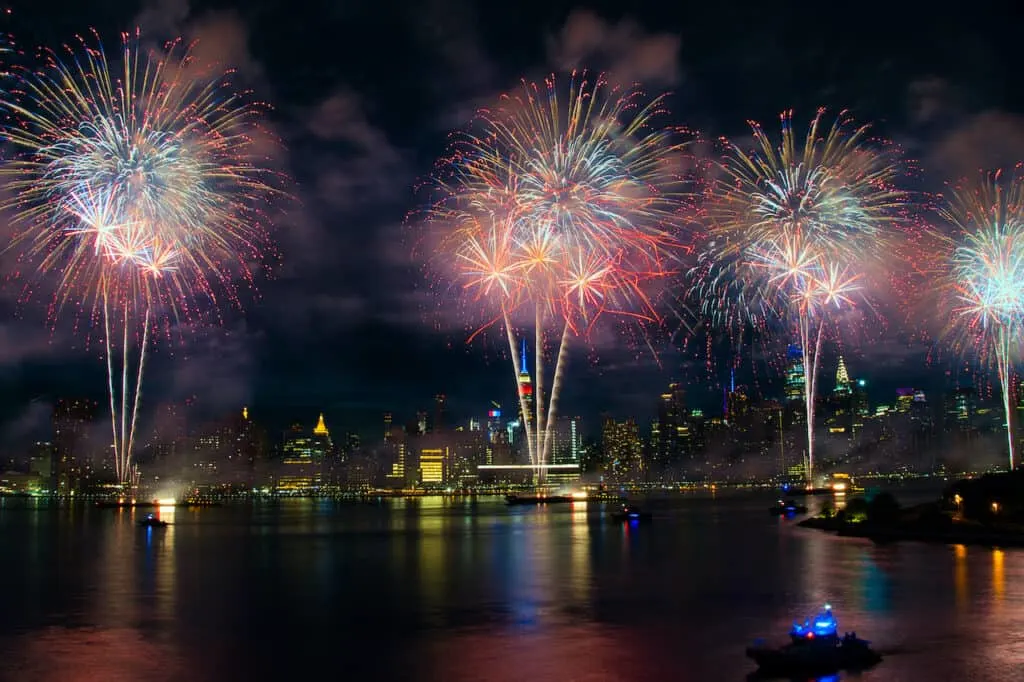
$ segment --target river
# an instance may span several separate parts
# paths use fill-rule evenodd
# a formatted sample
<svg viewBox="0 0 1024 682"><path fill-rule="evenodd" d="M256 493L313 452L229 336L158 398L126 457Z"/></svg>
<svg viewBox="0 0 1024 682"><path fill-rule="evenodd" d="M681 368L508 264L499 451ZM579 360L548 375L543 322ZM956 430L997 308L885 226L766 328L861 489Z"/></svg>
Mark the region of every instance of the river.
<svg viewBox="0 0 1024 682"><path fill-rule="evenodd" d="M397 500L375 504L342 504L309 500L161 512L173 525L156 531L138 528L133 514L81 506L49 508L11 500L0 500L0 680L128 682L325 679L460 681L622 680L743 680L752 669L743 649L757 637L783 642L792 620L811 615L826 601L833 605L842 629L855 630L885 654L883 663L857 680L1015 680L1024 657L1024 551L905 543L884 546L808 530L767 514L771 496L738 493L686 496L651 503L654 522L636 527L610 522L595 502L542 508L506 507L498 498Z"/></svg>

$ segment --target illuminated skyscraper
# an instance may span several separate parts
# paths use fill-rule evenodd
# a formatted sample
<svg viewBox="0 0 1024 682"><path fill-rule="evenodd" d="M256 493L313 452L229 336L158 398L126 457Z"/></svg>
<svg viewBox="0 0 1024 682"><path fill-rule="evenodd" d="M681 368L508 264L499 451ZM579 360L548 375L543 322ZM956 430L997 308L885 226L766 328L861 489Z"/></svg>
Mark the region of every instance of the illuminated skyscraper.
<svg viewBox="0 0 1024 682"><path fill-rule="evenodd" d="M434 412L431 431L436 433L444 431L448 428L447 400L445 394L436 394L434 401Z"/></svg>
<svg viewBox="0 0 1024 682"><path fill-rule="evenodd" d="M518 378L518 388L521 399L520 412L520 422L526 428L531 428L534 420L533 393L532 383L527 363L527 348L525 338L522 345L520 364L520 372ZM524 406L526 411L525 416L523 413Z"/></svg>
<svg viewBox="0 0 1024 682"><path fill-rule="evenodd" d="M53 431L53 455L51 459L51 482L50 487L57 495L69 495L79 489L83 479L87 476L91 468L93 454L89 440L90 426L96 416L98 406L95 402L83 400L60 400L55 407L52 416Z"/></svg>
<svg viewBox="0 0 1024 682"><path fill-rule="evenodd" d="M870 407L867 392L867 383L865 379L858 379L853 389L852 403L854 412L861 422L864 418L870 416Z"/></svg>
<svg viewBox="0 0 1024 682"><path fill-rule="evenodd" d="M405 430L394 427L392 423L392 413L385 413L385 434L384 451L390 458L390 471L386 476L386 480L389 486L395 488L402 488L408 485L408 469L406 465L408 443L409 437Z"/></svg>
<svg viewBox="0 0 1024 682"><path fill-rule="evenodd" d="M849 376L843 357L840 355L836 375L834 393L838 395L851 395L853 391L853 384Z"/></svg>
<svg viewBox="0 0 1024 682"><path fill-rule="evenodd" d="M849 376L844 359L841 355L838 360L833 392L828 401L830 413L826 420L830 435L849 439L855 432L857 419L855 415L854 400L854 385Z"/></svg>
<svg viewBox="0 0 1024 682"><path fill-rule="evenodd" d="M510 437L509 428L503 419L501 406L498 402L492 401L488 414L486 426L486 450L485 463L489 465L494 464L512 464L511 456Z"/></svg>
<svg viewBox="0 0 1024 682"><path fill-rule="evenodd" d="M419 483L426 487L438 486L448 481L451 469L451 447L450 434L430 434L419 439L416 444L419 478Z"/></svg>
<svg viewBox="0 0 1024 682"><path fill-rule="evenodd" d="M788 348L787 357L788 362L785 377L784 389L786 400L792 402L803 402L804 396L805 374L801 347L792 343Z"/></svg>
<svg viewBox="0 0 1024 682"><path fill-rule="evenodd" d="M660 396L656 426L652 431L652 458L651 467L653 475L660 476L681 461L689 444L689 428L688 430L685 389L678 383L670 383L667 391Z"/></svg>
<svg viewBox="0 0 1024 682"><path fill-rule="evenodd" d="M488 441L492 443L496 442L496 439L501 438L507 442L507 435L503 434L504 430L501 406L498 402L492 401L490 409L488 411L488 417L486 426Z"/></svg>
<svg viewBox="0 0 1024 682"><path fill-rule="evenodd" d="M286 494L301 495L316 495L322 487L325 465L329 464L328 459L333 449L329 432L322 412L311 434L299 425L293 426L285 438L283 449L282 471L277 483L278 491Z"/></svg>
<svg viewBox="0 0 1024 682"><path fill-rule="evenodd" d="M318 438L325 439L329 444L330 440L330 436L329 431L325 425L324 414L320 413L317 423L313 430L313 435Z"/></svg>
<svg viewBox="0 0 1024 682"><path fill-rule="evenodd" d="M637 479L642 473L643 467L642 454L643 448L636 422L632 419L620 423L610 417L606 417L602 429L602 449L606 472L614 478L621 480Z"/></svg>
<svg viewBox="0 0 1024 682"><path fill-rule="evenodd" d="M553 435L552 452L552 464L579 464L582 444L582 436L579 417L563 416L557 418L556 423L552 430Z"/></svg>

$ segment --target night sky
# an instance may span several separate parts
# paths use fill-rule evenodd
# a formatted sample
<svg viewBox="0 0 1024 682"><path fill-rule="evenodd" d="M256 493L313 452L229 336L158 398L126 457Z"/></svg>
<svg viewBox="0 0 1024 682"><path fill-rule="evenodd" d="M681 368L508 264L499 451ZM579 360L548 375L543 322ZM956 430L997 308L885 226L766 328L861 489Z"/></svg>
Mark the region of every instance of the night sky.
<svg viewBox="0 0 1024 682"><path fill-rule="evenodd" d="M274 106L271 124L284 143L277 162L294 178L296 201L275 224L282 261L241 313L230 313L221 327L194 330L172 344L158 344L147 370L146 406L196 395L197 410L211 417L247 403L256 416L275 426L327 412L329 426L375 435L384 410L406 419L443 391L458 418L482 413L490 400L512 402L511 372L499 339L466 345L465 330L430 312L447 293L424 287L403 219L421 201L412 188L444 150L448 132L520 81L576 67L608 71L615 80L640 81L651 95L669 89L674 122L700 130L705 138L746 134L746 119L762 120L771 131L781 109L793 108L801 125L821 106L850 110L919 159L923 187L938 191L947 179L1024 160L1024 89L1020 88L1018 23L1011 4L976 2L955 13L904 9L902 3L679 2L626 4L546 2L265 0L239 2L35 0L14 3L8 22L20 48L60 44L93 27L112 48L121 32L138 26L154 41L180 36L199 40L197 56L238 68L240 81ZM64 325L50 331L39 308L14 306L18 285L4 290L5 321L0 324L0 413L6 447L47 432L50 406L57 396L88 396L103 401L104 369L99 353ZM728 370L719 357L709 370L701 352L680 350L679 339L659 341L651 351L606 344L572 356L561 412L650 416L663 384L674 378L700 383L695 400L711 402ZM882 398L902 384L941 388L952 362L925 364L926 348L909 346L893 331L886 339L845 351L851 374L867 377Z"/></svg>

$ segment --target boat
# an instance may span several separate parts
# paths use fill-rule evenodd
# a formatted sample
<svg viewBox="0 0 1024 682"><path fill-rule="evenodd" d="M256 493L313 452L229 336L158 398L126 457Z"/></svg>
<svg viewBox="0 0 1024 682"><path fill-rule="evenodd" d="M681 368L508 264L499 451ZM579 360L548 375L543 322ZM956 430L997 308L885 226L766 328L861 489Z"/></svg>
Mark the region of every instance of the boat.
<svg viewBox="0 0 1024 682"><path fill-rule="evenodd" d="M630 522L648 522L652 520L652 513L641 510L639 507L632 505L624 505L621 511L612 514L612 518L617 521Z"/></svg>
<svg viewBox="0 0 1024 682"><path fill-rule="evenodd" d="M588 499L601 502L614 502L625 503L627 498L625 491L621 490L610 490L602 483L596 490L588 493Z"/></svg>
<svg viewBox="0 0 1024 682"><path fill-rule="evenodd" d="M218 507L222 506L222 502L202 500L188 500L179 502L175 501L158 500L146 501L120 500L102 500L96 502L95 506L100 509L126 509L131 508L140 509L165 507L186 508L211 507Z"/></svg>
<svg viewBox="0 0 1024 682"><path fill-rule="evenodd" d="M834 473L831 478L828 485L835 495L843 495L849 493L864 493L864 488L858 485L850 475L845 473Z"/></svg>
<svg viewBox="0 0 1024 682"><path fill-rule="evenodd" d="M793 496L817 496L830 495L834 493L833 487L829 486L830 487L818 488L796 487L784 487L782 491L786 494Z"/></svg>
<svg viewBox="0 0 1024 682"><path fill-rule="evenodd" d="M882 657L870 648L870 642L857 638L856 633L847 633L842 637L838 637L838 625L830 605L826 604L822 612L801 624L795 622L790 633L790 643L776 648L771 648L759 643L747 648L746 655L758 664L759 673L787 677L806 675L830 675L842 670L862 670L873 666L881 661Z"/></svg>
<svg viewBox="0 0 1024 682"><path fill-rule="evenodd" d="M166 527L168 523L157 518L154 514L151 513L146 515L143 519L138 522L140 526L151 528L161 528Z"/></svg>
<svg viewBox="0 0 1024 682"><path fill-rule="evenodd" d="M570 495L552 495L540 494L524 495L510 494L505 496L507 505L540 505L566 503L571 503L576 499Z"/></svg>
<svg viewBox="0 0 1024 682"><path fill-rule="evenodd" d="M777 504L772 506L769 510L770 514L778 516L792 516L798 514L805 514L809 511L806 506L797 504L794 500L778 500Z"/></svg>

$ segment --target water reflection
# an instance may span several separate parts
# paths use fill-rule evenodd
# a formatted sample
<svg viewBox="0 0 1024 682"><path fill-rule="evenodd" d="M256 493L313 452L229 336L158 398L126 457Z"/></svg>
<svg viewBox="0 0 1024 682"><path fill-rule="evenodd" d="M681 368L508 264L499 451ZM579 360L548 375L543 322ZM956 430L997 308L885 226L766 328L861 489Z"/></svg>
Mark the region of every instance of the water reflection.
<svg viewBox="0 0 1024 682"><path fill-rule="evenodd" d="M958 610L965 611L968 606L969 589L968 582L968 551L965 545L959 544L953 546L955 560L954 561L954 586L956 603Z"/></svg>
<svg viewBox="0 0 1024 682"><path fill-rule="evenodd" d="M18 675L10 680L52 681L73 680L77 682L174 682L184 679L196 679L196 674L186 670L186 666L170 647L154 642L135 629L123 628L102 629L50 627L25 634L5 653L5 662L0 664L0 679L9 679L2 675L4 667L10 666Z"/></svg>
<svg viewBox="0 0 1024 682"><path fill-rule="evenodd" d="M413 524L405 530L415 534L419 542L417 550L419 580L421 604L432 625L444 625L442 620L445 588L448 578L445 562L445 544L447 540L445 536L445 498L435 497L415 500L418 511L417 515L405 518Z"/></svg>
<svg viewBox="0 0 1024 682"><path fill-rule="evenodd" d="M89 611L98 615L97 624L113 626L119 624L133 623L137 621L135 610L137 605L135 584L135 573L132 561L132 546L136 530L132 510L117 509L112 512L103 525L104 532L100 541L100 549L101 561L92 568L99 572L97 583L101 588L94 592L93 608Z"/></svg>
<svg viewBox="0 0 1024 682"><path fill-rule="evenodd" d="M1004 565L1005 557L1005 552L999 548L992 550L992 585L993 593L997 606L1000 606L1005 596L1005 569Z"/></svg>
<svg viewBox="0 0 1024 682"><path fill-rule="evenodd" d="M752 670L741 649L758 636L782 641L793 618L809 616L827 600L835 604L840 622L894 654L862 681L930 679L1013 679L1024 656L1024 613L1008 606L1024 602L1024 552L908 543L885 546L779 524L764 511L773 500L718 498L659 505L652 524L632 528L603 520L597 504L510 509L498 499L473 502L427 498L376 505L289 504L177 512L170 527L146 533L129 513L41 511L39 518L0 513L0 542L26 548L0 561L0 581L13 586L0 613L0 680L171 680L298 679L336 669L343 656L346 678L439 680L610 679L740 680ZM19 586L32 584L31 575L44 587L39 594Z"/></svg>
<svg viewBox="0 0 1024 682"><path fill-rule="evenodd" d="M177 530L175 522L176 510L174 506L159 507L158 517L169 524L164 528L146 528L147 536L147 555L151 557L154 574L155 615L159 620L170 621L175 618L176 594L176 569L177 565L174 548Z"/></svg>
<svg viewBox="0 0 1024 682"><path fill-rule="evenodd" d="M590 552L590 529L588 519L588 504L584 501L573 503L571 518L571 565L569 583L569 594L574 608L585 608L589 595L591 575Z"/></svg>
<svg viewBox="0 0 1024 682"><path fill-rule="evenodd" d="M887 575L873 556L867 554L863 563L863 596L866 607L869 611L880 613L888 612L890 608L890 582Z"/></svg>

